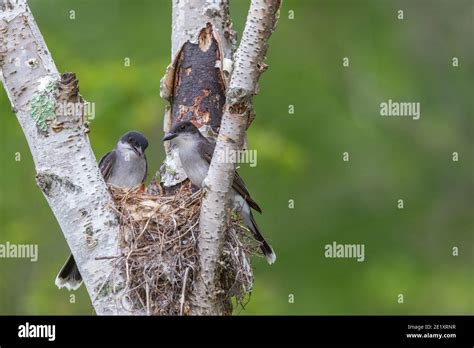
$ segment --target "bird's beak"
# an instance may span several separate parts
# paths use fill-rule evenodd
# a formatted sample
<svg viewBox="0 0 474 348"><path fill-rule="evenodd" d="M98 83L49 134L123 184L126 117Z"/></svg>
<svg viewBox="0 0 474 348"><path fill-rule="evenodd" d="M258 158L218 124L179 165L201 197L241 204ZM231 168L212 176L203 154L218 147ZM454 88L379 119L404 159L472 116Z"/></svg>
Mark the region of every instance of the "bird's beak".
<svg viewBox="0 0 474 348"><path fill-rule="evenodd" d="M168 141L176 137L178 134L170 132L171 133L168 133L164 136L163 141Z"/></svg>
<svg viewBox="0 0 474 348"><path fill-rule="evenodd" d="M143 156L143 151L141 147L139 145L138 147L132 146L132 148L136 154L140 157Z"/></svg>

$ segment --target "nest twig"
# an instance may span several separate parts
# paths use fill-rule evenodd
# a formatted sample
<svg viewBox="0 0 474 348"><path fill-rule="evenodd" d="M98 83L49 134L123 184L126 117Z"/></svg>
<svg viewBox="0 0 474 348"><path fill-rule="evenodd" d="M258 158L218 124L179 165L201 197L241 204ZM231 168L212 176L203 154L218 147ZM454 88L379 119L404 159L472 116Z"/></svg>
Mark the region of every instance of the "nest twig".
<svg viewBox="0 0 474 348"><path fill-rule="evenodd" d="M199 268L198 251L199 220L202 192L198 191L193 194L189 185L184 185L172 196L157 195L145 193L138 189L126 190L115 187L110 187L115 203L121 226L119 240L121 251L116 263L126 276L126 292L133 309L140 309L151 315L185 315L190 313L192 302L193 278ZM252 290L253 276L250 260L250 255L258 253L258 245L249 234L248 230L243 226L234 213L230 216L222 256L218 265L219 298L223 306L227 307L231 306L231 299L235 298L238 304L243 306L247 297Z"/></svg>

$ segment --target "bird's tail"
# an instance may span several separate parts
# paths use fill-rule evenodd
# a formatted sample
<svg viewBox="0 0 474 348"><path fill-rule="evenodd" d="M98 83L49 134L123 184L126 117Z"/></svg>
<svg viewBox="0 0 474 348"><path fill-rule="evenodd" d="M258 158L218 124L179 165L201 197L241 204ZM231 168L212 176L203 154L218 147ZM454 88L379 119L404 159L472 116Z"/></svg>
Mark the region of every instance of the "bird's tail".
<svg viewBox="0 0 474 348"><path fill-rule="evenodd" d="M251 211L250 210L250 215L249 213L251 225L249 226L254 236L257 241L260 242L260 247L267 261L270 265L274 263L276 260L276 255L273 249L270 244L266 241L264 237L260 231Z"/></svg>
<svg viewBox="0 0 474 348"><path fill-rule="evenodd" d="M79 288L82 283L82 277L75 261L72 254L71 254L57 276L55 281L55 285L60 289L65 288L69 290L75 290Z"/></svg>

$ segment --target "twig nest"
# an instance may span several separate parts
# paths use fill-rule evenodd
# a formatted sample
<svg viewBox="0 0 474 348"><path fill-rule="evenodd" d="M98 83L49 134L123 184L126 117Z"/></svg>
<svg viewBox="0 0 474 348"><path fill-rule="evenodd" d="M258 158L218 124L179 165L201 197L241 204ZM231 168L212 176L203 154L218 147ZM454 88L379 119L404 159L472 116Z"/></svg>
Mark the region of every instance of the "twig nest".
<svg viewBox="0 0 474 348"><path fill-rule="evenodd" d="M121 252L116 264L126 275L126 292L133 309L144 309L148 315L188 315L192 304L193 278L199 268L198 249L199 221L201 201L203 195L202 191L192 192L190 185L184 185L173 195L169 196L148 194L139 189L126 190L115 187L109 187L115 201L121 226L119 240ZM230 215L222 256L219 261L218 274L219 278L218 297L224 308L231 308L231 299L235 298L237 303L243 306L245 300L252 290L253 278L250 256L258 253L258 243L254 241L249 232L241 223L234 213Z"/></svg>

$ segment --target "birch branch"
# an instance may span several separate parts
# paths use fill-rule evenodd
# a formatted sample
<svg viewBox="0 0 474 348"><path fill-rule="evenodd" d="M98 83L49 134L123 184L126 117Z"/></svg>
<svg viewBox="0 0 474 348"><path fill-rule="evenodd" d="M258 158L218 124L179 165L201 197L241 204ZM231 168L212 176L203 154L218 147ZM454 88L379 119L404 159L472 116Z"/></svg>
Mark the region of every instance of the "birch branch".
<svg viewBox="0 0 474 348"><path fill-rule="evenodd" d="M1 80L26 138L33 157L36 169L36 180L59 224L76 261L95 310L97 314L129 314L122 304L123 300L124 279L121 274L115 274L112 261L103 256L117 255L117 238L119 230L118 220L112 208L113 202L98 168L96 159L89 143L87 123L84 118L84 102L79 93L78 82L73 73L59 74L48 49L25 0L0 0L0 74ZM58 106L68 104L78 108L81 112L59 112ZM53 283L54 277L53 273L50 279Z"/></svg>
<svg viewBox="0 0 474 348"><path fill-rule="evenodd" d="M230 162L220 161L219 153L231 153L241 148L252 107L252 97L256 92L258 79L266 67L263 62L267 51L268 41L276 25L281 0L252 0L248 14L243 36L235 56L234 67L226 94L226 102L213 159L207 177L204 182L206 193L201 207L199 244L200 271L195 280L194 305L194 314L201 315L210 315L223 314L216 300L216 277L217 262L221 254L225 234L227 218L230 206L229 197L236 164Z"/></svg>

